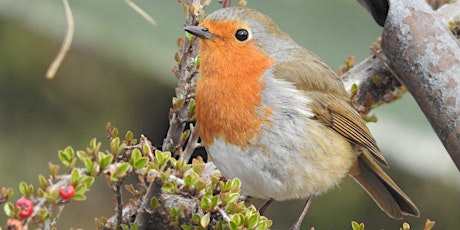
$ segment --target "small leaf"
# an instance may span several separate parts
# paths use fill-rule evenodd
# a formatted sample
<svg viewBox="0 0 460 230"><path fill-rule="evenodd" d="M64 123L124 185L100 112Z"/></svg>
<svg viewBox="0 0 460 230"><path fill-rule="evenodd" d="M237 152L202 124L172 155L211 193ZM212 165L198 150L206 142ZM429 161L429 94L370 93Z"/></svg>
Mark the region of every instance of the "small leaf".
<svg viewBox="0 0 460 230"><path fill-rule="evenodd" d="M93 161L88 157L86 158L85 158L83 162L84 162L85 167L88 173L92 174L93 168Z"/></svg>
<svg viewBox="0 0 460 230"><path fill-rule="evenodd" d="M76 201L82 201L86 200L86 195L82 194L75 194L72 199Z"/></svg>
<svg viewBox="0 0 460 230"><path fill-rule="evenodd" d="M133 140L134 136L134 134L130 131L128 131L125 136L125 140L128 141L129 141Z"/></svg>
<svg viewBox="0 0 460 230"><path fill-rule="evenodd" d="M148 163L148 159L147 157L143 157L141 158L135 162L134 168L136 169L140 169L144 168L147 164Z"/></svg>
<svg viewBox="0 0 460 230"><path fill-rule="evenodd" d="M196 173L192 171L192 172L186 175L184 179L184 182L186 186L190 188L190 187L194 186L194 184L198 181L199 177L200 176Z"/></svg>
<svg viewBox="0 0 460 230"><path fill-rule="evenodd" d="M48 182L44 176L43 175L39 175L39 182L41 187L45 189L49 186L48 183Z"/></svg>
<svg viewBox="0 0 460 230"><path fill-rule="evenodd" d="M196 110L196 101L192 98L189 103L189 106L190 116L193 116L195 114Z"/></svg>
<svg viewBox="0 0 460 230"><path fill-rule="evenodd" d="M436 223L436 222L429 219L427 219L425 223L425 225L424 230L431 230L433 228Z"/></svg>
<svg viewBox="0 0 460 230"><path fill-rule="evenodd" d="M247 224L248 228L249 229L253 229L258 225L259 215L260 214L256 213L252 215L248 218Z"/></svg>
<svg viewBox="0 0 460 230"><path fill-rule="evenodd" d="M30 196L33 192L33 187L32 185L28 185L24 182L20 182L19 186L19 190L22 195L22 196L26 197Z"/></svg>
<svg viewBox="0 0 460 230"><path fill-rule="evenodd" d="M15 208L14 207L13 203L9 202L4 205L4 210L5 214L9 217L13 217L12 216L14 213Z"/></svg>
<svg viewBox="0 0 460 230"><path fill-rule="evenodd" d="M78 170L77 169L73 169L71 173L70 184L74 185L74 186L78 185L79 182L81 177Z"/></svg>
<svg viewBox="0 0 460 230"><path fill-rule="evenodd" d="M364 224L362 223L358 223L354 221L352 221L352 229L355 230L364 230Z"/></svg>
<svg viewBox="0 0 460 230"><path fill-rule="evenodd" d="M89 155L84 151L83 151L80 150L76 152L77 157L82 161L83 161L87 158L89 158Z"/></svg>
<svg viewBox="0 0 460 230"><path fill-rule="evenodd" d="M134 149L131 154L130 164L131 162L132 161L134 165L134 161L135 162L142 157L142 155L139 149Z"/></svg>
<svg viewBox="0 0 460 230"><path fill-rule="evenodd" d="M200 224L203 228L207 228L208 224L209 226L210 220L210 214L209 212L207 213L202 217L201 216L200 223Z"/></svg>
<svg viewBox="0 0 460 230"><path fill-rule="evenodd" d="M193 39L194 35L190 34L192 33L186 32L185 31L185 36L187 40L191 41Z"/></svg>
<svg viewBox="0 0 460 230"><path fill-rule="evenodd" d="M402 230L410 230L410 225L406 222L404 222L402 226Z"/></svg>
<svg viewBox="0 0 460 230"><path fill-rule="evenodd" d="M58 199L59 195L59 189L55 189L53 190L49 190L45 192L44 197L44 198L48 201L46 202L53 203Z"/></svg>
<svg viewBox="0 0 460 230"><path fill-rule="evenodd" d="M120 138L118 137L114 137L116 138L113 138L110 144L110 152L116 154L118 154L118 152L117 152L120 146Z"/></svg>
<svg viewBox="0 0 460 230"><path fill-rule="evenodd" d="M88 188L92 187L93 183L94 185L95 178L90 176L85 176L83 180L81 180L81 184L82 183Z"/></svg>
<svg viewBox="0 0 460 230"><path fill-rule="evenodd" d="M160 207L160 205L158 199L156 197L152 197L152 199L150 201L150 206L152 210L154 210Z"/></svg>
<svg viewBox="0 0 460 230"><path fill-rule="evenodd" d="M60 167L58 166L60 165L56 165L49 162L48 164L49 172L51 176L56 177L56 176L58 172Z"/></svg>
<svg viewBox="0 0 460 230"><path fill-rule="evenodd" d="M240 194L238 193L232 193L230 194L226 197L226 198L224 202L227 204L232 203L236 201L237 201L240 196Z"/></svg>

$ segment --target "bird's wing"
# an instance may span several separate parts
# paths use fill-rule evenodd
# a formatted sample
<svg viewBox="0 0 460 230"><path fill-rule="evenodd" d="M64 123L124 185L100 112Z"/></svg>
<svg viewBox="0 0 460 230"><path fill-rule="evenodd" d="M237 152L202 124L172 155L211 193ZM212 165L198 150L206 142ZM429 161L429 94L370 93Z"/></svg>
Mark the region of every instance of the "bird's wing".
<svg viewBox="0 0 460 230"><path fill-rule="evenodd" d="M357 145L365 148L381 163L387 167L387 163L379 149L374 138L371 135L369 130L357 112L348 102L333 95L328 95L324 93L314 92L310 92L306 93L313 99L311 106L317 120L329 127L346 138L351 142Z"/></svg>
<svg viewBox="0 0 460 230"><path fill-rule="evenodd" d="M304 91L312 100L311 106L316 118L325 125L345 137L352 143L365 148L383 165L388 166L386 162L369 130L358 113L351 105L348 99L349 97L344 88L342 83L336 73L316 55L305 49L300 47L293 52L293 59L289 61L278 64L275 69L275 75L294 84L299 89Z"/></svg>

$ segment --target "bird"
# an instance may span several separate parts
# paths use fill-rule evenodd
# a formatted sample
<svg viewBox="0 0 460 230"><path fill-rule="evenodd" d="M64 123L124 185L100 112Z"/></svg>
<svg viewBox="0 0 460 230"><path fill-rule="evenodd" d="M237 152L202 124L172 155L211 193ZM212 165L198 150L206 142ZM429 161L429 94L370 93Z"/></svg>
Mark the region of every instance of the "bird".
<svg viewBox="0 0 460 230"><path fill-rule="evenodd" d="M345 176L349 175L368 193L379 207L391 218L400 219L405 215L419 216L419 211L414 203L383 170L381 165L387 167L388 165L368 128L357 111L352 106L350 98L337 74L318 56L298 44L279 28L270 17L256 10L245 7L226 7L213 12L197 25L185 25L184 30L199 39L199 75L195 91L197 129L203 145L214 163L225 178L239 178L241 182L241 190L247 195L269 200L260 208L265 210L271 202L298 199L308 199L297 221L292 225L291 229L299 229L314 197L323 194L340 183Z"/></svg>

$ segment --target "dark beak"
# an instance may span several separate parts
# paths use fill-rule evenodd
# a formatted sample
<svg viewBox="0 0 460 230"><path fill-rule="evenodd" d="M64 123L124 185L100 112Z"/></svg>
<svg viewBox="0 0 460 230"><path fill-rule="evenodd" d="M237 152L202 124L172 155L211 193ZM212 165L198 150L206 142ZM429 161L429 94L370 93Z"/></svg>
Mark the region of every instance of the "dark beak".
<svg viewBox="0 0 460 230"><path fill-rule="evenodd" d="M208 29L204 27L198 26L185 26L184 29L186 31L193 35L198 37L200 38L207 39L211 39L215 37L216 36L211 33L210 33Z"/></svg>

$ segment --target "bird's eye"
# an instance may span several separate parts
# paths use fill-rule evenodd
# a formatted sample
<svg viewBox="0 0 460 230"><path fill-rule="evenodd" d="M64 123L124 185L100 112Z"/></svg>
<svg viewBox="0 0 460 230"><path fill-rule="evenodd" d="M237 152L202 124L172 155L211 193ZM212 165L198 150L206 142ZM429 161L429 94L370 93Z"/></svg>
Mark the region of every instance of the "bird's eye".
<svg viewBox="0 0 460 230"><path fill-rule="evenodd" d="M244 41L248 39L249 37L249 32L245 29L240 29L236 31L235 35L236 39L240 41Z"/></svg>

